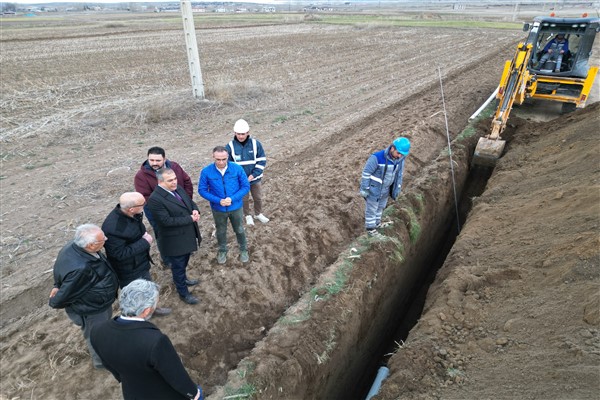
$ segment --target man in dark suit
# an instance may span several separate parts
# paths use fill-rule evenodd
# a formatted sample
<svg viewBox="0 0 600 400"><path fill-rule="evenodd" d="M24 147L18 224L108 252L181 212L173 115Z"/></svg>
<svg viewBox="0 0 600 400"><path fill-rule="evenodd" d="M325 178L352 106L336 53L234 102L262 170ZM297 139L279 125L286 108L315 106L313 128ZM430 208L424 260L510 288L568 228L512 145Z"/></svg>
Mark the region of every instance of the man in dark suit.
<svg viewBox="0 0 600 400"><path fill-rule="evenodd" d="M178 184L175 172L167 167L156 171L158 185L148 199L148 206L155 220L157 228L158 247L165 260L171 267L173 279L180 298L188 304L196 304L200 301L190 293L187 287L199 284L198 279L187 279L186 270L191 253L197 250L201 240L201 236L198 225L199 216L198 207L187 194Z"/></svg>
<svg viewBox="0 0 600 400"><path fill-rule="evenodd" d="M94 326L90 337L92 345L106 367L121 384L124 399L172 399L203 400L203 393L201 387L192 381L169 338L153 324L147 321L152 315L158 304L159 291L157 283L138 278L122 289L119 298L121 315L115 318Z"/></svg>

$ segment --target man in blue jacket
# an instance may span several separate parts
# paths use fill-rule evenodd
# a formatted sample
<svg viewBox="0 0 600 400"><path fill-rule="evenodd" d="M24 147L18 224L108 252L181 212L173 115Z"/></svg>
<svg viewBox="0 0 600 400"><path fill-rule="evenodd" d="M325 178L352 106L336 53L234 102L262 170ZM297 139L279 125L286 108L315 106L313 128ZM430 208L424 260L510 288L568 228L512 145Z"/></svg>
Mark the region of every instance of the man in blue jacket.
<svg viewBox="0 0 600 400"><path fill-rule="evenodd" d="M254 225L254 220L250 212L250 208L249 199L251 194L253 200L254 214L256 219L263 223L269 222L268 218L262 214L262 193L261 182L266 164L266 156L262 144L256 139L250 136L250 129L248 123L243 119L239 119L234 125L234 138L230 141L226 147L229 154L229 160L241 166L244 170L250 183L250 193L245 196L243 200L243 210L247 225Z"/></svg>
<svg viewBox="0 0 600 400"><path fill-rule="evenodd" d="M386 149L377 152L371 155L367 161L362 173L360 188L360 194L366 200L365 217L365 226L369 236L379 237L382 236L376 229L380 227L382 214L387 204L388 198L396 199L401 190L404 166L405 160L409 153L410 149L410 143L409 139L403 137L399 137Z"/></svg>
<svg viewBox="0 0 600 400"><path fill-rule="evenodd" d="M539 65L540 69L544 69L547 61L555 61L554 72L560 72L562 64L563 57L569 50L569 46L568 41L563 33L558 33L555 37L546 44L542 51L542 56L540 60Z"/></svg>
<svg viewBox="0 0 600 400"><path fill-rule="evenodd" d="M222 264L226 263L228 250L227 243L227 221L230 220L238 242L240 253L240 261L244 263L249 261L245 231L243 225L243 199L250 190L250 183L242 167L237 164L228 161L229 154L224 146L218 146L213 149L214 162L202 169L198 185L198 193L204 198L209 201L214 219L218 244L217 263Z"/></svg>
<svg viewBox="0 0 600 400"><path fill-rule="evenodd" d="M53 268L54 276L54 286L49 295L49 305L53 308L64 308L68 316L74 324L80 327L89 350L95 368L104 368L102 361L93 348L90 341L90 332L94 325L110 319L112 315L112 305L116 298L118 287L118 278L113 268L101 251L107 239L100 227L92 224L85 224L78 227L75 232L74 239L62 248L58 255Z"/></svg>

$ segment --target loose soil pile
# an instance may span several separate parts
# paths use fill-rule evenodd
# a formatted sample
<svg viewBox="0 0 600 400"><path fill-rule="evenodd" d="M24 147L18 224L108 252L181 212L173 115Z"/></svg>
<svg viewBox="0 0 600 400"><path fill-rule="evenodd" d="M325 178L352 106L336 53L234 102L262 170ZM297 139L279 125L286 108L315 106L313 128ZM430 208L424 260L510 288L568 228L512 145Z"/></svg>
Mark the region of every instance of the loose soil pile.
<svg viewBox="0 0 600 400"><path fill-rule="evenodd" d="M191 101L186 56L181 31L167 29L144 30L113 28L105 21L85 24L80 35L57 36L57 30L27 32L28 41L18 41L8 25L2 27L2 155L1 322L2 379L0 395L4 398L120 398L120 388L109 373L93 370L80 332L61 312L47 307L53 261L58 251L72 236L74 226L87 222L100 224L116 203L120 193L133 189L133 177L150 146L159 145L197 181L200 169L210 162L210 148L228 142L234 121L242 116L250 122L252 133L264 143L268 158L265 182L265 212L272 221L248 229L251 262L246 266L233 259L225 267L215 264L216 247L208 205L196 195L201 211L204 242L192 259L188 273L202 282L193 292L203 300L198 306L188 306L177 300L168 272L156 267L152 275L162 285L161 304L175 308L172 315L153 320L172 339L192 377L210 393L226 383L227 375L254 348L288 307L293 304L317 282L322 272L363 232L363 202L356 192L361 169L369 154L387 145L400 132L411 137L414 148L407 166L405 192L447 145L438 73L442 74L450 133L454 138L464 126L466 119L493 90L505 58L510 56L522 32L312 25L308 24L204 30L198 36L209 101ZM549 224L531 239L523 239L517 229L507 242L513 247L487 246L485 260L502 259L524 246L524 240L544 239L556 229L568 235L568 228ZM592 206L583 217L587 228L575 237L591 241L599 211ZM531 210L514 210L514 219L533 229L541 218L530 216ZM597 180L593 146L587 146L589 167L580 182ZM471 232L478 247L485 236L494 237L490 223ZM597 272L597 258L581 252L586 261ZM509 276L526 276L519 266L511 266ZM574 205L565 187L560 203ZM507 217L509 206L503 206L493 216ZM454 330L453 313L447 311L446 324ZM486 324L481 323L487 338L495 338ZM535 304L547 314L554 305ZM331 326L323 326L319 336L327 337ZM506 335L510 350L518 338ZM434 368L433 382L439 382L439 367ZM562 175L565 184L573 183L572 175ZM597 331L590 330L589 340L597 340ZM560 161L559 151L548 156ZM455 349L443 343L448 355ZM495 361L497 353L483 353ZM508 281L526 284L524 278ZM474 258L464 265L477 265Z"/></svg>

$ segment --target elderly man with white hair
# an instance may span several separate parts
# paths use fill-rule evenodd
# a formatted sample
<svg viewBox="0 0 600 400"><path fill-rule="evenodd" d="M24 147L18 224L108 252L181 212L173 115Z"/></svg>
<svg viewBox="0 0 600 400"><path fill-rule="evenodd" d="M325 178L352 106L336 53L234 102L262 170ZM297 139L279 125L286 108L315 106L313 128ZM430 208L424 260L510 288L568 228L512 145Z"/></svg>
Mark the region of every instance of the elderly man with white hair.
<svg viewBox="0 0 600 400"><path fill-rule="evenodd" d="M58 255L54 265L54 288L50 291L49 305L54 308L64 308L68 316L82 331L92 358L94 368L103 368L102 362L91 345L89 339L91 328L96 324L110 319L112 315L112 305L116 297L118 286L118 279L114 270L105 256L101 251L107 239L102 231L98 226L91 224L85 224L76 228L74 239L62 248Z"/></svg>
<svg viewBox="0 0 600 400"><path fill-rule="evenodd" d="M156 283L138 278L122 289L119 299L121 315L94 327L91 333L91 343L105 366L121 384L124 399L186 399L203 400L203 393L201 387L192 381L169 338L160 331L155 325L148 321L156 309L159 298L159 288Z"/></svg>

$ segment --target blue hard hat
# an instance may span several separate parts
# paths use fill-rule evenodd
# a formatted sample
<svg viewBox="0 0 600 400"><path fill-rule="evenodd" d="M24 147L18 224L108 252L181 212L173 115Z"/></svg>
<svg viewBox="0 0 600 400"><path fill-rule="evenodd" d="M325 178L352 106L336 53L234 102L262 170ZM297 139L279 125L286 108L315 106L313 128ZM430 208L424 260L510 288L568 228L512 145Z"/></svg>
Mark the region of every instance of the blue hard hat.
<svg viewBox="0 0 600 400"><path fill-rule="evenodd" d="M393 144L396 150L400 153L405 156L409 154L411 144L410 143L409 139L408 139L404 137L399 137L393 141Z"/></svg>

